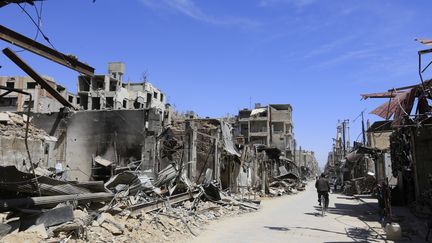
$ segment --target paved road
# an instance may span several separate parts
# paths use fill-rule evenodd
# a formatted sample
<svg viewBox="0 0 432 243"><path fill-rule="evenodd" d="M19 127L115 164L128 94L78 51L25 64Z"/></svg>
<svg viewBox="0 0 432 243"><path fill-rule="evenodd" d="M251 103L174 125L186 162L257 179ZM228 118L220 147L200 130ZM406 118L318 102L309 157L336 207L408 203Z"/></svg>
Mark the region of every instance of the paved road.
<svg viewBox="0 0 432 243"><path fill-rule="evenodd" d="M329 211L325 217L321 217L317 203L316 192L311 184L309 184L306 191L293 195L285 196L281 198L263 201L261 210L257 212L236 217L228 218L216 221L207 226L205 231L201 233L199 237L195 238L193 242L233 242L237 243L246 242L266 242L270 243L283 242L309 242L314 243L321 242L332 243L355 242L387 242L375 232L383 233L379 228L374 210L362 203L354 199L338 194L330 194L330 200Z"/></svg>

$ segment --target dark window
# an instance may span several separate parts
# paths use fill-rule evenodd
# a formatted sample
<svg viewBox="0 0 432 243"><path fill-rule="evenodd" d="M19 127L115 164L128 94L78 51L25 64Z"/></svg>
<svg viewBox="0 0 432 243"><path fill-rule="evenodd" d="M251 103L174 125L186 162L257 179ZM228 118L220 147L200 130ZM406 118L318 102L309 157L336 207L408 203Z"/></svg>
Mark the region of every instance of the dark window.
<svg viewBox="0 0 432 243"><path fill-rule="evenodd" d="M161 92L160 97L160 101L163 102L164 98L164 96Z"/></svg>
<svg viewBox="0 0 432 243"><path fill-rule="evenodd" d="M92 110L99 110L100 108L100 98L98 97L92 97Z"/></svg>
<svg viewBox="0 0 432 243"><path fill-rule="evenodd" d="M16 107L17 105L17 97L4 97L0 98L0 107Z"/></svg>
<svg viewBox="0 0 432 243"><path fill-rule="evenodd" d="M68 98L68 100L71 104L73 101L73 96L69 95Z"/></svg>
<svg viewBox="0 0 432 243"><path fill-rule="evenodd" d="M113 97L107 97L106 100L106 108L113 108L114 106L114 101Z"/></svg>
<svg viewBox="0 0 432 243"><path fill-rule="evenodd" d="M81 104L84 110L88 110L88 96L84 95L80 95L80 106Z"/></svg>
<svg viewBox="0 0 432 243"><path fill-rule="evenodd" d="M123 100L123 108L127 108L127 101L125 100Z"/></svg>
<svg viewBox="0 0 432 243"><path fill-rule="evenodd" d="M282 122L274 122L273 125L273 130L275 133L279 132L283 132L284 130L284 123Z"/></svg>
<svg viewBox="0 0 432 243"><path fill-rule="evenodd" d="M151 106L152 102L152 96L149 92L147 95L146 106L146 108L149 108Z"/></svg>
<svg viewBox="0 0 432 243"><path fill-rule="evenodd" d="M80 97L77 97L76 101L78 105L79 103L80 105Z"/></svg>
<svg viewBox="0 0 432 243"><path fill-rule="evenodd" d="M110 81L110 84L109 91L116 91L117 89L117 81Z"/></svg>
<svg viewBox="0 0 432 243"><path fill-rule="evenodd" d="M9 88L15 88L15 82L6 82L6 86Z"/></svg>
<svg viewBox="0 0 432 243"><path fill-rule="evenodd" d="M79 91L89 91L90 89L90 80L89 78L84 76L80 76L79 79Z"/></svg>
<svg viewBox="0 0 432 243"><path fill-rule="evenodd" d="M27 89L35 89L37 84L36 82L28 82L27 85Z"/></svg>
<svg viewBox="0 0 432 243"><path fill-rule="evenodd" d="M56 90L59 92L65 91L66 89L66 88L59 85L56 87Z"/></svg>
<svg viewBox="0 0 432 243"><path fill-rule="evenodd" d="M159 93L155 92L154 91L153 96L156 100L158 98L158 94Z"/></svg>
<svg viewBox="0 0 432 243"><path fill-rule="evenodd" d="M27 109L28 107L29 101L27 100L28 101L24 101L23 105L23 109ZM34 108L34 101L32 100L30 107L30 108Z"/></svg>
<svg viewBox="0 0 432 243"><path fill-rule="evenodd" d="M100 79L98 79L96 78L92 80L92 89L95 90L100 90L98 89L104 90L105 88L105 80L103 79L98 78Z"/></svg>

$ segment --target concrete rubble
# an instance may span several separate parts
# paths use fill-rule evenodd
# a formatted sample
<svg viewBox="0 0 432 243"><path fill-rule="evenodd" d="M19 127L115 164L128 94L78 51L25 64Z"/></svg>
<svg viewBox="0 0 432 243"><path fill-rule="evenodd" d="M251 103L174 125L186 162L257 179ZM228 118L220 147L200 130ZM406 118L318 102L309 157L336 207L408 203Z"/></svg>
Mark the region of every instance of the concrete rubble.
<svg viewBox="0 0 432 243"><path fill-rule="evenodd" d="M283 158L279 158L280 151L262 146L254 150L238 150L229 135L229 127L223 122L216 120L181 120L162 130L158 136L158 144L161 144L159 155L164 167L156 171L143 169L142 161L129 162L126 166L118 162L109 160L106 156L99 155L94 157L94 168L102 167L111 168L104 181L92 180L69 180L65 170L59 170L58 164L51 168L48 163L35 163L34 174L29 166L19 166L10 163L0 167L0 209L2 216L0 232L3 237L0 242L15 242L19 241L38 242L53 242L74 240L76 242L117 241L140 240L146 242L166 242L195 237L207 223L225 216L230 216L259 210L261 197L291 194L303 190L305 185L299 177L299 171ZM219 159L220 166L232 165L252 169L252 164L261 164L257 171L261 176L266 173L265 183L259 178L246 190L237 188L240 184L229 177L238 176L239 170L229 171L222 168L219 175L213 171ZM2 113L1 132L0 137L21 137L25 130L25 117L14 113ZM29 139L50 140L47 132L31 125L29 129ZM181 154L186 146L197 153L194 162L183 162L193 158ZM199 136L203 141L191 143L183 137ZM266 170L264 166L276 166L280 167L277 173ZM191 171L193 163L198 167ZM57 141L54 136L51 141Z"/></svg>
<svg viewBox="0 0 432 243"><path fill-rule="evenodd" d="M41 76L20 58L13 50L6 48L2 52L29 76L23 77L0 77L0 99L4 99L0 114L0 242L84 242L122 242L132 240L143 242L166 242L196 236L206 223L221 217L256 211L260 209L260 198L280 196L304 190L305 181L317 174L318 166L312 151L296 150L294 139L291 104L258 105L255 110L242 110L236 118L200 118L192 111L181 113L176 111L166 102L167 95L146 80L139 82L123 82L126 64L119 62L108 63L108 74L94 74L94 68L80 61L75 57L61 53L0 25L6 41L12 36L20 40L11 42L80 73L76 96L50 78ZM54 53L57 59L47 53Z"/></svg>

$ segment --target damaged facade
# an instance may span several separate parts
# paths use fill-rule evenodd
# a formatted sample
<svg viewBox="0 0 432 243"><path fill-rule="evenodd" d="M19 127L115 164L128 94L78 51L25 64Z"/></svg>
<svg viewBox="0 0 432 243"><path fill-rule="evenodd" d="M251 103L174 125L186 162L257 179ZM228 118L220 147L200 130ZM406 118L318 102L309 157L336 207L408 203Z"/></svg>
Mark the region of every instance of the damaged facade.
<svg viewBox="0 0 432 243"><path fill-rule="evenodd" d="M31 78L27 76L4 76L0 78L0 86L4 86L10 88L14 88L22 90L31 94L33 99L30 105L32 112L39 113L48 113L57 112L64 106L53 97L35 81ZM16 93L11 93L4 96L0 101L0 111L22 112L26 110L29 102L28 97L22 94ZM79 98L75 95L67 91L66 88L56 83L52 77L44 76L45 80L66 99L73 105L79 105ZM0 95L6 93L6 90L0 90Z"/></svg>
<svg viewBox="0 0 432 243"><path fill-rule="evenodd" d="M287 158L292 159L294 147L293 144L294 138L292 116L292 107L288 104L271 104L267 106L261 106L261 104L256 104L253 110L244 109L239 111L238 116L236 136L238 141L244 141L245 144L261 144L277 148L282 151Z"/></svg>
<svg viewBox="0 0 432 243"><path fill-rule="evenodd" d="M292 107L286 104L274 104L252 110L248 116L246 141L238 141L246 127L231 119L202 119L192 112L182 114L175 112L166 102L166 95L148 82L137 83L123 82L125 67L122 62L109 63L108 75L95 75L92 67L79 61L77 57L61 53L0 25L1 38L7 41L81 73L78 79L78 97L68 93L64 88L41 76L8 47L2 52L29 76L15 80L9 77L2 79L0 103L15 112L0 112L0 141L1 145L0 170L0 211L16 217L6 218L0 236L6 235L12 239L29 234L40 239L63 240L73 235L77 238L93 241L98 240L98 230L110 235L124 235L123 241L130 240L133 233L147 228L126 224L123 220L137 224L163 224L162 217L174 218L181 225L176 228L195 235L192 223L205 221L205 216L212 220L212 214L205 212L213 207L228 208L237 207L238 211L258 210L260 202L249 198L268 195L278 196L305 189L303 169L293 162L293 140ZM34 97L34 106L24 106L25 100L21 94ZM55 105L44 105L43 98L50 98ZM235 133L234 127L239 128L240 133ZM151 220L146 219L150 214Z"/></svg>
<svg viewBox="0 0 432 243"><path fill-rule="evenodd" d="M148 82L134 83L129 82L124 83L123 79L125 72L125 64L120 62L112 62L108 64L108 74L104 75L95 75L92 77L85 75L78 76L78 93L80 101L80 106L85 110L100 110L111 109L109 110L155 108L161 115L164 114L166 107L166 98L165 94Z"/></svg>

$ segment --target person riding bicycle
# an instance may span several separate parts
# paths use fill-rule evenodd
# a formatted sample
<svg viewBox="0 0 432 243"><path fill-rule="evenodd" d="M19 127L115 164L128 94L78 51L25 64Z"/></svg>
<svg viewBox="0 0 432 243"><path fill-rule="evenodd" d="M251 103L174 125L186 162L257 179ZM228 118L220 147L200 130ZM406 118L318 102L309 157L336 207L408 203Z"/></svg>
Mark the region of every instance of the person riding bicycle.
<svg viewBox="0 0 432 243"><path fill-rule="evenodd" d="M325 207L328 207L329 201L329 197L330 185L328 181L325 177L325 175L326 174L322 173L319 179L316 181L315 186L317 190L318 196L318 200L320 207L321 205L321 195L323 195L325 199L326 203Z"/></svg>

